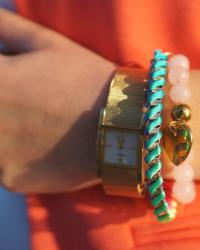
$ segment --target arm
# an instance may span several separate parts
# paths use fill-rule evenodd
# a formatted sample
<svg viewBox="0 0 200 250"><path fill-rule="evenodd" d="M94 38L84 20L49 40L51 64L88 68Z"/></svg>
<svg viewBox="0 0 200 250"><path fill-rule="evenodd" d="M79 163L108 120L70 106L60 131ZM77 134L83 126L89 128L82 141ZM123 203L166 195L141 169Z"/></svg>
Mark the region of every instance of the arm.
<svg viewBox="0 0 200 250"><path fill-rule="evenodd" d="M111 78L116 68L115 64L82 47L61 35L24 19L14 14L1 10L0 15L0 40L6 44L9 50L18 54L14 56L0 56L0 147L0 183L7 188L19 192L35 192L40 193L70 191L93 185L100 182L96 177L96 150L95 145L99 112L101 107L105 105ZM198 96L194 94L192 101L192 108L195 113L194 126L194 139L198 142L198 119L200 115L197 109ZM192 91L198 93L195 86L200 76L200 71L192 73L191 81ZM198 155L198 146L196 142L195 155ZM200 177L198 167L195 175ZM194 166L198 166L198 157Z"/></svg>
<svg viewBox="0 0 200 250"><path fill-rule="evenodd" d="M114 64L58 34L17 16L6 11L0 11L0 38L12 52L19 53L15 56L0 56L0 73L1 77L0 86L0 148L1 184L12 190L22 192L54 192L67 191L79 186L88 186L100 182L96 177L96 159L95 144L98 122L99 110L105 103L108 91L110 78L116 68Z"/></svg>

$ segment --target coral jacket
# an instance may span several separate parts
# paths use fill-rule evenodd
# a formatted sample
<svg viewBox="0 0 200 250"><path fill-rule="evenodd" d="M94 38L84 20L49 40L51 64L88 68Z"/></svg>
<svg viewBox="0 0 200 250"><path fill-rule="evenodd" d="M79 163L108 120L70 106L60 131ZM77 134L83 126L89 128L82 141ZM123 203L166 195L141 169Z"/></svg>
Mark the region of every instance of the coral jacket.
<svg viewBox="0 0 200 250"><path fill-rule="evenodd" d="M114 61L120 65L148 67L149 61L155 48L159 47L166 51L172 51L186 54L191 60L192 68L200 67L199 53L200 49L200 1L196 0L190 1L165 0L161 1L149 0L76 0L39 0L16 0L18 10L20 14L57 31L65 35L73 40L110 60ZM144 250L169 249L186 249L190 248L194 250L200 248L200 195L193 204L180 211L177 220L169 224L161 225L156 222L151 209L145 201L126 198L106 196L103 191L101 185L95 187L69 194L30 196L28 199L29 213L31 224L31 231L33 250L88 250L92 249L105 250L120 250L137 249ZM197 189L200 193L200 185Z"/></svg>

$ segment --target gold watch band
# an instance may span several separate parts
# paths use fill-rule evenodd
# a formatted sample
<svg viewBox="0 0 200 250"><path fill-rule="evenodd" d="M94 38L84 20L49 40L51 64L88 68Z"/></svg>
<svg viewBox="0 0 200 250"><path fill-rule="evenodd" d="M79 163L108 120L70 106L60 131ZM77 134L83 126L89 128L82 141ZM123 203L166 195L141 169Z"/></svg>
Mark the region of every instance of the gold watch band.
<svg viewBox="0 0 200 250"><path fill-rule="evenodd" d="M142 150L143 146L142 126L143 110L145 97L147 73L144 70L120 67L116 72L111 82L110 88L107 101L105 108L101 110L99 122L99 126L97 140L98 177L102 178L103 188L107 194L134 197L141 196L142 190L142 186L144 183L144 178ZM135 144L131 145L131 139Z"/></svg>

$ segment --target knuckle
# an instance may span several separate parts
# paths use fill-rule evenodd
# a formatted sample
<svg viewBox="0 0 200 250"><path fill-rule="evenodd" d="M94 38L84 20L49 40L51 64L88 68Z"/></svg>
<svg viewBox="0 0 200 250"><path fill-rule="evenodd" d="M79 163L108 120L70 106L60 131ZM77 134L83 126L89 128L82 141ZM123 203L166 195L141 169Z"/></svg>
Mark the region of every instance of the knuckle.
<svg viewBox="0 0 200 250"><path fill-rule="evenodd" d="M6 10L4 8L0 8L0 21L2 21L3 16Z"/></svg>
<svg viewBox="0 0 200 250"><path fill-rule="evenodd" d="M14 192L18 192L19 190L19 188L17 184L16 186L15 178L14 176L4 175L2 175L1 182L1 186L9 191Z"/></svg>
<svg viewBox="0 0 200 250"><path fill-rule="evenodd" d="M12 12L9 11L3 8L0 8L0 26L1 28L4 27L4 26L7 22L10 17L10 15L13 15Z"/></svg>

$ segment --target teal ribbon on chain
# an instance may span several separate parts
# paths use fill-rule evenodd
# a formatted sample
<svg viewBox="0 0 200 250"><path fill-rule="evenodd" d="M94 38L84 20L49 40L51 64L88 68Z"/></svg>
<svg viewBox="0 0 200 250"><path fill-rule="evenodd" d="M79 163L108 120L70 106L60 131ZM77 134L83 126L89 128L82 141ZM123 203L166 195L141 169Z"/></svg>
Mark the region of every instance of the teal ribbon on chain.
<svg viewBox="0 0 200 250"><path fill-rule="evenodd" d="M154 208L154 213L157 217L158 221L163 222L169 222L174 218L174 214L169 211L167 202L165 199L165 193L163 189L163 179L160 173L162 167L162 163L160 159L161 155L161 151L160 142L162 135L160 128L162 124L162 119L161 114L163 107L162 102L164 95L163 86L165 85L166 79L168 60L168 55L164 53L160 50L156 50L154 54L154 58L151 62L148 85L146 106L147 110L144 117L145 126L144 133L146 137L144 144L145 152L145 161L147 165L146 176L148 183L147 187L151 199L151 203Z"/></svg>

